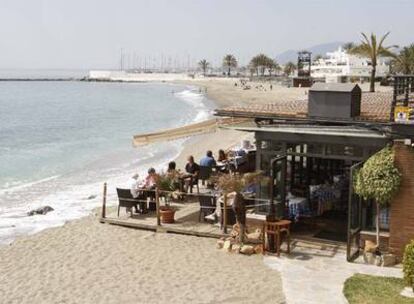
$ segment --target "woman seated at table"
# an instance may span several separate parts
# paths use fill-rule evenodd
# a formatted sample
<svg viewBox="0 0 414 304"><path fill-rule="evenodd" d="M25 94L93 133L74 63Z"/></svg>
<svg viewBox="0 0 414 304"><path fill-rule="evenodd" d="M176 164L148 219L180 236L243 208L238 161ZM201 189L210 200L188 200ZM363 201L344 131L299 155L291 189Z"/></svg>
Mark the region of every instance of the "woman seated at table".
<svg viewBox="0 0 414 304"><path fill-rule="evenodd" d="M153 189L155 188L158 176L154 168L150 168L148 171L148 174L145 179L144 184L142 184L142 188L149 189Z"/></svg>
<svg viewBox="0 0 414 304"><path fill-rule="evenodd" d="M174 161L170 161L168 165L167 174L166 172L167 177L171 179L173 183L174 187L175 190L179 190L182 191L182 184L181 179L182 181L182 176L180 172L176 169L176 164Z"/></svg>
<svg viewBox="0 0 414 304"><path fill-rule="evenodd" d="M227 156L224 150L220 149L218 152L218 157L217 161L220 162L226 162L228 161Z"/></svg>
<svg viewBox="0 0 414 304"><path fill-rule="evenodd" d="M187 193L189 185L196 185L198 182L198 176L200 169L199 164L195 163L194 158L193 156L189 156L187 160L189 160L188 161L185 167L186 174L183 176L185 183L185 190Z"/></svg>
<svg viewBox="0 0 414 304"><path fill-rule="evenodd" d="M218 156L217 163L216 165L218 170L223 173L228 171L228 158L224 150L220 149L218 152Z"/></svg>

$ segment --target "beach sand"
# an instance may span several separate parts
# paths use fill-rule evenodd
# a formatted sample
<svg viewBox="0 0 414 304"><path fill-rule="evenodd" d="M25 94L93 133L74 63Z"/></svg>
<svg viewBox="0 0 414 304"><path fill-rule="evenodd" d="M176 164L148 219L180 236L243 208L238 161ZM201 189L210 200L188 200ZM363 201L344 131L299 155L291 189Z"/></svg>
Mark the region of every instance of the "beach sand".
<svg viewBox="0 0 414 304"><path fill-rule="evenodd" d="M10 245L0 246L0 303L152 303L251 303L255 302L276 303L284 303L280 274L264 265L262 256L247 256L226 253L215 248L216 239L147 232L99 223L96 214L85 218L70 222L61 227L48 229L31 236L20 237ZM177 159L178 168L183 168L187 155L194 155L198 161L209 148L215 153L221 148L225 149L238 144L244 139L251 138L253 134L224 130L214 133L195 137L187 140L183 151ZM228 91L222 82L207 85L209 98L224 97L216 100L218 107L229 105L238 100L238 96ZM190 84L203 85L192 80Z"/></svg>
<svg viewBox="0 0 414 304"><path fill-rule="evenodd" d="M264 265L261 256L247 256L225 253L216 249L214 239L149 232L104 224L100 224L94 215L68 223L62 227L49 229L35 235L19 239L10 246L5 246L0 249L0 303L7 303L171 303L251 303L255 302L282 303L284 299L281 289L281 280L279 274Z"/></svg>

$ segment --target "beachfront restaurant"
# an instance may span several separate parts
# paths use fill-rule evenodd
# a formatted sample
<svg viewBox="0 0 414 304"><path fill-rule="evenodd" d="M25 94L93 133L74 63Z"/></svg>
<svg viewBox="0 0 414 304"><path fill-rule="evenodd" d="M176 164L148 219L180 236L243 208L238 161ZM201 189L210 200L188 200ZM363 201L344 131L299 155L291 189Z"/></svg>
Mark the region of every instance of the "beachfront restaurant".
<svg viewBox="0 0 414 304"><path fill-rule="evenodd" d="M293 100L263 105L235 106L216 110L216 116L246 119L250 121L223 127L241 131L254 133L256 146L256 169L261 171L270 178L270 184L260 185L257 197L271 200L275 207L258 203L254 213L268 215L275 211L276 218L288 218L294 223L292 229L295 238L314 239L346 244L347 250L347 258L350 262L359 256L365 240L375 240L375 209L373 201L365 200L354 193L353 174L371 156L388 145L393 147L395 155L395 163L402 176L402 182L398 192L389 205L380 210L380 248L401 258L404 246L414 237L414 150L412 144L414 137L414 127L412 114L414 103L414 77L403 76L394 78L394 92L384 93L364 93L356 84L314 84L309 91L308 100Z"/></svg>

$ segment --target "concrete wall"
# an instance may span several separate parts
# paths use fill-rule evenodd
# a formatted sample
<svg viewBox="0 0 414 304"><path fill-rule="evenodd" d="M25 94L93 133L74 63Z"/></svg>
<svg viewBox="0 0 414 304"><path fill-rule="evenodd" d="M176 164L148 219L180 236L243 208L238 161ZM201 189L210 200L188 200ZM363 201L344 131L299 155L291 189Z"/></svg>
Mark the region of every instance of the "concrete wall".
<svg viewBox="0 0 414 304"><path fill-rule="evenodd" d="M405 245L410 241L414 239L414 149L409 146L404 145L402 142L395 142L394 148L395 152L395 161L396 165L402 174L402 181L400 189L398 193L391 203L390 210L390 232L389 247L390 251L400 257L403 255Z"/></svg>

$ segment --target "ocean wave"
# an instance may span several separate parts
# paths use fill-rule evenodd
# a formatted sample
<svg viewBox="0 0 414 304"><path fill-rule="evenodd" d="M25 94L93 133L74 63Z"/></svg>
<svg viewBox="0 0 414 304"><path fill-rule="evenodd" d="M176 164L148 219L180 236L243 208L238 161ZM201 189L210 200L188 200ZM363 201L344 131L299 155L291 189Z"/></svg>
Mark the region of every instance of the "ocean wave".
<svg viewBox="0 0 414 304"><path fill-rule="evenodd" d="M20 184L9 184L7 188L0 189L0 223L1 227L0 234L0 243L11 243L16 236L36 233L47 228L63 225L68 221L80 218L89 215L93 209L100 206L102 201L102 190L104 181L108 183L107 202L109 206L117 204L116 187L127 187L128 179L137 172L141 177L145 176L149 167L153 167L158 171L165 170L168 162L178 157L183 150L185 139L181 139L153 145L131 152L123 152L119 155L112 154L105 157L83 167L81 171L69 172L60 175L56 175L30 182L20 182ZM190 88L174 93L174 97L178 98L187 104L191 109L191 113L186 116L180 116L181 123L186 124L208 119L211 114L206 97L195 88ZM55 210L45 215L26 216L27 211L49 204ZM1 204L3 196L7 199L2 201L8 204Z"/></svg>
<svg viewBox="0 0 414 304"><path fill-rule="evenodd" d="M208 119L211 115L211 110L207 107L206 102L206 98L203 93L199 92L197 88L189 88L179 92L174 93L174 95L182 100L194 108L196 112L194 119L190 123L202 121Z"/></svg>
<svg viewBox="0 0 414 304"><path fill-rule="evenodd" d="M28 182L15 182L9 187L7 187L11 184L6 183L5 187L2 189L0 189L0 196L5 194L8 193L13 192L17 190L21 190L25 188L33 186L37 184L50 181L55 179L59 177L61 175L56 175L34 181Z"/></svg>

